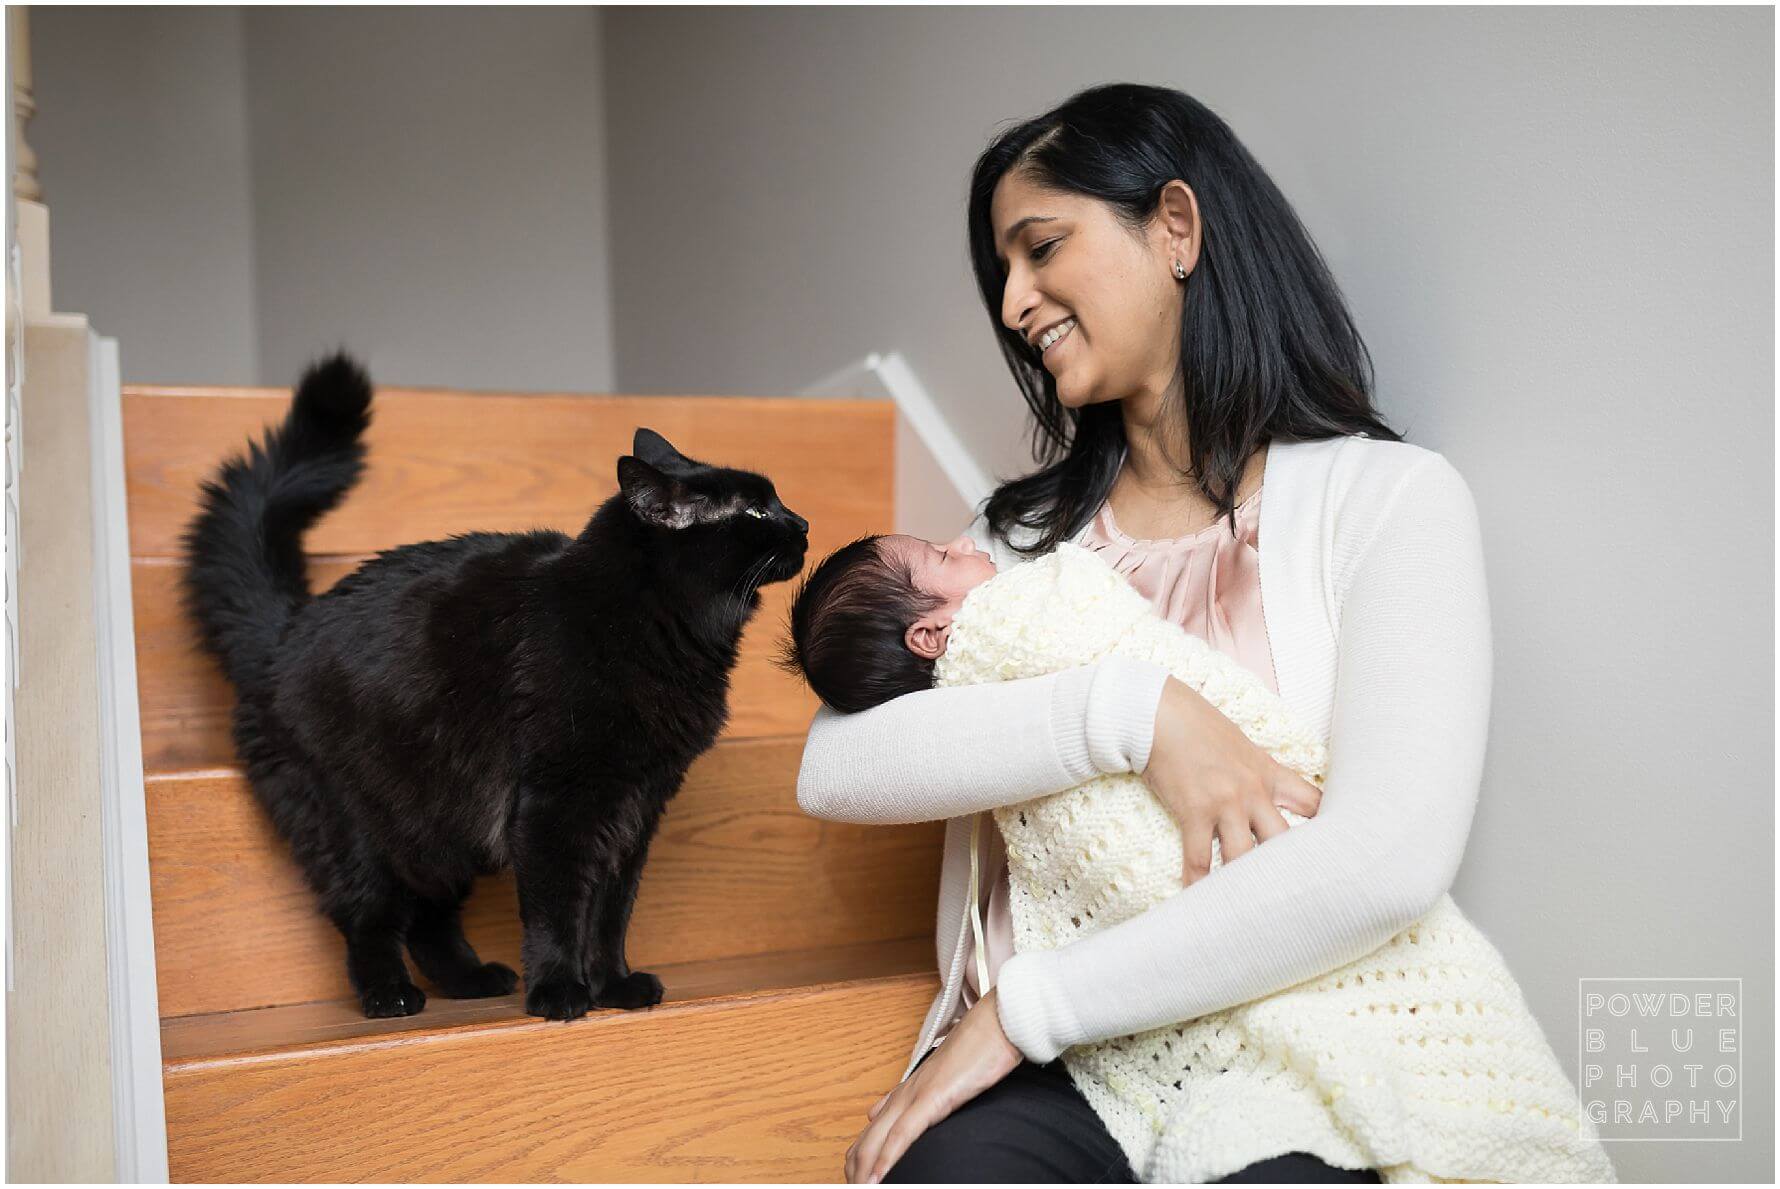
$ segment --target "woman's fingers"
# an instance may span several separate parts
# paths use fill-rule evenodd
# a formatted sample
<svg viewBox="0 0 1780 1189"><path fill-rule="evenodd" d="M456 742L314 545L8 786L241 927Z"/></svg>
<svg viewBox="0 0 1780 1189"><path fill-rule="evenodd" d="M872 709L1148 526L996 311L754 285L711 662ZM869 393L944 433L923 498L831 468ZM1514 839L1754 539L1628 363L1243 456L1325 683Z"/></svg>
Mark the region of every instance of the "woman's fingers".
<svg viewBox="0 0 1780 1189"><path fill-rule="evenodd" d="M849 1153L847 1168L848 1183L863 1183L867 1180L883 1141L885 1129L881 1119L873 1121L861 1135Z"/></svg>
<svg viewBox="0 0 1780 1189"><path fill-rule="evenodd" d="M1251 835L1248 822L1239 811L1233 810L1220 820L1218 831L1223 862L1228 864L1254 848L1255 843Z"/></svg>
<svg viewBox="0 0 1780 1189"><path fill-rule="evenodd" d="M1269 804L1257 808L1254 812L1250 825L1255 836L1259 842L1263 843L1287 830L1289 825L1273 805Z"/></svg>
<svg viewBox="0 0 1780 1189"><path fill-rule="evenodd" d="M920 1116L926 1114L919 1105L914 1105L911 1110L903 1112L898 1121L889 1131L876 1159L876 1163L867 1177L868 1183L878 1183L902 1156L917 1138L927 1130L928 1122Z"/></svg>
<svg viewBox="0 0 1780 1189"><path fill-rule="evenodd" d="M1315 816L1320 805L1322 790L1290 769L1278 764L1271 798L1273 802L1306 817Z"/></svg>
<svg viewBox="0 0 1780 1189"><path fill-rule="evenodd" d="M874 1109L875 1113L871 1122L850 1150L847 1170L849 1183L865 1183L871 1180L874 1167L882 1162L881 1157L891 1131L906 1114L912 1101L916 1096L912 1088L918 1084L922 1070L888 1093Z"/></svg>
<svg viewBox="0 0 1780 1189"><path fill-rule="evenodd" d="M1212 829L1211 822L1194 822L1182 830L1183 848L1183 859L1182 878L1183 886L1189 886L1210 872Z"/></svg>

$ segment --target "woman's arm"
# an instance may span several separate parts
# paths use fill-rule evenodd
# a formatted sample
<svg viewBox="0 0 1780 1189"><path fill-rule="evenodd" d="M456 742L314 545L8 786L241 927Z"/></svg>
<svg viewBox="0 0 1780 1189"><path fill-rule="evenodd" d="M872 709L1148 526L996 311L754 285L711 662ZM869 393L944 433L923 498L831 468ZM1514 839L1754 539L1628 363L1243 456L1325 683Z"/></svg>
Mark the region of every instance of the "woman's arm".
<svg viewBox="0 0 1780 1189"><path fill-rule="evenodd" d="M1098 663L1043 676L993 684L936 688L906 695L866 711L847 715L819 706L808 733L798 779L797 798L802 811L820 818L869 824L898 824L959 816L1058 792L1102 773L1142 772L1148 763L1158 709L1169 674L1164 667L1124 658L1109 658ZM965 532L1004 566L1017 560L996 546L981 513Z"/></svg>
<svg viewBox="0 0 1780 1189"><path fill-rule="evenodd" d="M798 778L797 799L804 812L826 819L873 824L907 823L959 816L1062 791L1102 773L1141 772L1147 764L1158 706L1169 674L1166 668L1128 658L1114 657L1059 673L999 683L939 688L908 694L867 711L847 715L819 707L810 727Z"/></svg>
<svg viewBox="0 0 1780 1189"><path fill-rule="evenodd" d="M1492 673L1491 640L1480 531L1470 489L1443 456L1420 463L1404 478L1360 561L1340 612L1339 656L1329 769L1318 816L1256 847L1136 918L1058 950L1021 953L1004 963L998 984L999 1018L1008 1038L1033 1062L1047 1062L1067 1047L1182 1021L1266 996L1362 956L1426 913L1452 885L1468 834L1484 762Z"/></svg>

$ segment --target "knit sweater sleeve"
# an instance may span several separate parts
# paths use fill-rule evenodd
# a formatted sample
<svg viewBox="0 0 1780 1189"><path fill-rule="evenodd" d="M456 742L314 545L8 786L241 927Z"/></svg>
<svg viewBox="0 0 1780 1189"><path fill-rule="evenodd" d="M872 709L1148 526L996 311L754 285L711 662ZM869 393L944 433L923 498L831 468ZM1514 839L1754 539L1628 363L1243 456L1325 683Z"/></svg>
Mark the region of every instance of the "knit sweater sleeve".
<svg viewBox="0 0 1780 1189"><path fill-rule="evenodd" d="M1483 770L1492 676L1492 649L1480 530L1470 489L1443 456L1433 455L1404 475L1359 557L1339 611L1337 685L1332 711L1329 767L1319 814L1218 869L1137 917L1058 949L1018 953L1003 965L998 983L999 1015L1009 1039L1033 1062L1048 1062L1066 1048L1179 1022L1263 997L1355 960L1428 912L1453 883L1469 831Z"/></svg>
<svg viewBox="0 0 1780 1189"><path fill-rule="evenodd" d="M825 819L872 824L909 823L966 815L1062 791L1102 773L1140 772L1147 766L1157 711L1169 673L1164 667L1124 657L1110 657L1095 664L1024 679L991 684L930 689L905 695L866 711L845 715L820 706L809 728L797 782L797 800L803 812ZM1017 560L993 544L982 515L965 531L1003 565Z"/></svg>

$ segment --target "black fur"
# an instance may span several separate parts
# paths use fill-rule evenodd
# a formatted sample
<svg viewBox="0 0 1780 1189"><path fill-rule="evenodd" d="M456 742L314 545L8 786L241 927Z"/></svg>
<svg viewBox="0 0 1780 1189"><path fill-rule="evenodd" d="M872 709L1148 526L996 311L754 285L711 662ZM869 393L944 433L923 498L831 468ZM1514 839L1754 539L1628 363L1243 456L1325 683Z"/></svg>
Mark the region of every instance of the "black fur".
<svg viewBox="0 0 1780 1189"><path fill-rule="evenodd" d="M641 870L660 815L694 759L714 743L728 716L728 688L743 627L759 605L758 587L797 575L806 554L808 524L782 505L766 477L691 460L646 428L618 464L620 492L601 505L581 532L475 533L387 550L312 599L304 574L301 534L342 499L362 471L372 387L360 367L341 355L308 369L285 421L203 486L202 510L187 532L186 606L238 693L233 734L250 782L346 942L349 973L367 1016L413 1015L425 1002L402 961L402 945L437 990L450 997L499 996L515 989L514 971L479 959L462 934L458 912L476 876L513 865L519 889L528 1013L569 1020L596 1006L636 1008L660 1001L660 980L628 968L623 944Z"/></svg>

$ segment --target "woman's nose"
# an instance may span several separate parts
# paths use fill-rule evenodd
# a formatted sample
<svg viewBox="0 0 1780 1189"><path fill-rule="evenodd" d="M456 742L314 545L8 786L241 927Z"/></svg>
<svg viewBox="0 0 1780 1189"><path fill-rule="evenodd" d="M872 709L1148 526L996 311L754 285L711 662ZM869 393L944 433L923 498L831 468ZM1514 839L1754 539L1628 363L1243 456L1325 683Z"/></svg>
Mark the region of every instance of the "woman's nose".
<svg viewBox="0 0 1780 1189"><path fill-rule="evenodd" d="M1038 295L1020 270L1010 271L1004 286L1004 294L1002 318L1005 326L1014 331L1023 334L1023 325L1029 318L1038 301Z"/></svg>
<svg viewBox="0 0 1780 1189"><path fill-rule="evenodd" d="M974 542L966 535L961 535L948 544L947 549L967 555L978 552Z"/></svg>

